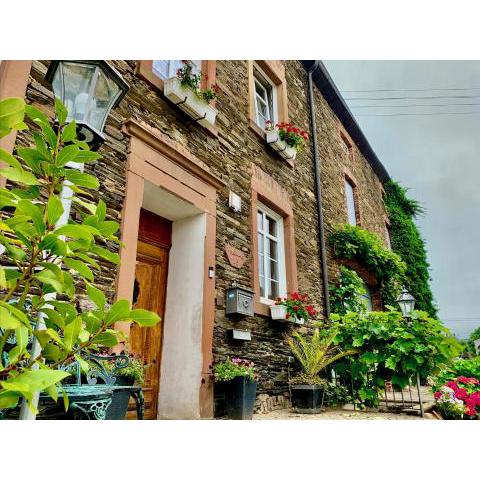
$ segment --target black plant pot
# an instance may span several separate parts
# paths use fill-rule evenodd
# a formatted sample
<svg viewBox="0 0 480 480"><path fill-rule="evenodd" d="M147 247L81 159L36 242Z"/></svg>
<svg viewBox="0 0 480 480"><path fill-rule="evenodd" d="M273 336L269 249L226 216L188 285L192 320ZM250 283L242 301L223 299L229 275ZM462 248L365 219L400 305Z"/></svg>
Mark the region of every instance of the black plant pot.
<svg viewBox="0 0 480 480"><path fill-rule="evenodd" d="M116 388L113 393L112 397L112 401L106 412L106 420L124 420L127 414L129 401L131 393L129 389L124 390L120 388ZM132 378L120 375L116 377L115 386L125 386L129 387L133 386L134 382Z"/></svg>
<svg viewBox="0 0 480 480"><path fill-rule="evenodd" d="M227 417L233 420L250 420L252 419L256 396L257 382L249 380L246 376L240 376L226 382L219 382L215 383L215 417Z"/></svg>
<svg viewBox="0 0 480 480"><path fill-rule="evenodd" d="M324 387L319 385L295 385L291 387L291 399L294 410L298 413L304 413L311 414L320 413L322 410L324 395Z"/></svg>

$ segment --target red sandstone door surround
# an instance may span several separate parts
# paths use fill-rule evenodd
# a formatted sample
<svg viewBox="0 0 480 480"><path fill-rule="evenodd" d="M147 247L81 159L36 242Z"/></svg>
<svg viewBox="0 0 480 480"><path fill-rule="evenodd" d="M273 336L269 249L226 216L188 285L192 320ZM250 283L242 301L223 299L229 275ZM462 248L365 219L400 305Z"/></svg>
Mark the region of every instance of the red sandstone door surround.
<svg viewBox="0 0 480 480"><path fill-rule="evenodd" d="M120 251L121 262L117 279L117 299L123 298L132 301L137 257L137 246L140 215L146 181L155 186L172 194L195 207L198 211L203 212L205 219L205 229L203 287L203 308L201 324L201 369L198 380L198 408L194 415L204 418L211 418L213 414L213 382L211 376L210 367L213 360L212 348L215 304L215 279L209 276L208 269L215 266L216 210L216 198L217 190L224 187L224 183L211 173L206 165L187 150L158 130L144 123L131 119L124 124L124 131L131 136L130 149L127 166L127 180L126 193L122 215L121 238L123 245ZM115 327L123 330L128 335L129 327L119 322Z"/></svg>

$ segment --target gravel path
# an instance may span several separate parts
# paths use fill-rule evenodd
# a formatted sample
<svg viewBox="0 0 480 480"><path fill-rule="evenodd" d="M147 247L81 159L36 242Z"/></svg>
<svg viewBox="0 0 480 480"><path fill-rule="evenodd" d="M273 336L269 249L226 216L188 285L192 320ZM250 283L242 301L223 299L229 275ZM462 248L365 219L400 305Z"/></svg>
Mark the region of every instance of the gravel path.
<svg viewBox="0 0 480 480"><path fill-rule="evenodd" d="M336 409L330 409L320 414L297 414L288 409L284 409L271 412L267 414L255 414L253 417L254 420L423 420L421 417L413 415L386 413L380 412L366 412Z"/></svg>

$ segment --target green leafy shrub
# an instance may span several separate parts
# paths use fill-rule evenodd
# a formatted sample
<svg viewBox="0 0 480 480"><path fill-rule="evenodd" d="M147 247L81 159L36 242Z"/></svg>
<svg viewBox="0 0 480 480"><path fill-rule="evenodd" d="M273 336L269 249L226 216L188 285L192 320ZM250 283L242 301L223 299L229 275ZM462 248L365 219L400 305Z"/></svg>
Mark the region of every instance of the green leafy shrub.
<svg viewBox="0 0 480 480"><path fill-rule="evenodd" d="M418 202L407 197L407 190L394 181L390 180L384 184L385 194L385 204L390 223L390 237L392 250L400 256L406 266L404 283L410 292L414 292L417 308L426 312L433 317L438 315L430 285L429 264L427 260L426 247L414 220L423 211Z"/></svg>
<svg viewBox="0 0 480 480"><path fill-rule="evenodd" d="M480 379L480 355L471 359L457 359L443 368L434 379L435 391L448 381L456 380L459 377L474 377Z"/></svg>
<svg viewBox="0 0 480 480"><path fill-rule="evenodd" d="M291 384L325 385L326 381L319 376L319 373L331 364L347 356L354 355L357 353L357 349L353 348L342 350L333 344L337 334L337 330L327 330L321 331L317 327L312 334L295 331L291 336L287 336L286 340L293 354L299 362L302 369L301 373L291 379Z"/></svg>
<svg viewBox="0 0 480 480"><path fill-rule="evenodd" d="M332 406L340 405L344 405L352 401L351 394L347 387L338 383L333 382L329 382L326 386L325 391L325 401L327 405Z"/></svg>
<svg viewBox="0 0 480 480"><path fill-rule="evenodd" d="M366 314L349 313L343 316L332 314L331 318L338 330L334 343L344 349L356 348L360 353L347 361L337 362L334 367L339 376L351 377L359 396L358 401L369 406L378 405L378 396L386 381L392 381L395 387L402 388L414 381L417 372L423 378L439 372L441 368L450 363L460 352L461 346L452 334L436 319L430 318L426 312L415 311L410 323L403 319L400 313L395 311L373 312Z"/></svg>
<svg viewBox="0 0 480 480"><path fill-rule="evenodd" d="M356 272L344 266L341 266L339 276L336 283L331 283L329 288L331 311L338 314L343 315L349 312L353 312L362 313L366 312L366 305L365 300L361 297L366 293L363 281Z"/></svg>
<svg viewBox="0 0 480 480"><path fill-rule="evenodd" d="M220 382L229 381L237 377L243 376L248 377L252 382L255 378L254 363L245 359L235 358L232 359L228 358L224 362L220 362L214 365L214 374L215 380Z"/></svg>
<svg viewBox="0 0 480 480"><path fill-rule="evenodd" d="M23 122L25 113L37 129L32 133L35 145L27 148L17 147L17 157L0 149L0 160L8 165L0 173L12 183L11 187L0 189L0 409L14 408L23 397L34 412L32 401L35 392L46 391L56 402L62 379L70 375L57 367L75 359L84 364L83 355L116 345L123 338L122 333L113 328L117 321L132 321L141 326L154 326L160 320L156 314L145 310L131 310L128 300L118 300L109 309L104 293L93 285L95 271L100 271L100 261L117 264L120 257L107 246L120 243L116 235L118 224L107 219L105 203L101 200L96 204L87 199L92 197L88 191L99 187L98 178L69 166L73 163L83 164L99 160L101 154L90 151L87 144L77 139L75 122L66 123L67 110L58 99L54 102L58 125L53 127L44 113L18 99L8 99L0 102L0 133L3 137L13 129L28 128ZM66 224L58 223L64 211L64 204L61 197L65 182L69 182L70 196L78 221L70 218ZM77 311L77 285L83 285L94 306L93 311L81 312ZM32 342L38 343L38 351L30 349Z"/></svg>
<svg viewBox="0 0 480 480"><path fill-rule="evenodd" d="M133 355L129 355L129 363L127 367L121 368L117 368L114 360L100 360L100 362L107 373L110 373L115 370L116 371L115 376L123 376L132 379L136 385L143 385L146 366L143 362L141 358ZM96 369L97 367L94 363L88 362L90 369Z"/></svg>
<svg viewBox="0 0 480 480"><path fill-rule="evenodd" d="M395 300L401 288L403 282L405 271L405 264L397 254L386 248L380 239L376 234L352 225L337 225L329 237L329 242L333 249L335 256L349 260L354 259L361 263L370 271L374 274L382 289L382 298L385 305L396 305Z"/></svg>

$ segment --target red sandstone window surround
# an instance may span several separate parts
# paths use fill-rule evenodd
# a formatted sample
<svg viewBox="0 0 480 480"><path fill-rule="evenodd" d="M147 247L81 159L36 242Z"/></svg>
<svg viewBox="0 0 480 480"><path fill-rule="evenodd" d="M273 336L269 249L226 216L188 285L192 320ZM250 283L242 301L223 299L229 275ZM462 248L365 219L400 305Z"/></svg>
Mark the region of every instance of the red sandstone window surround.
<svg viewBox="0 0 480 480"><path fill-rule="evenodd" d="M255 295L255 314L270 316L269 306L273 301L276 294L281 295L297 290L297 274L293 211L288 194L276 181L259 168L252 164L251 197L251 225L252 243L253 283ZM272 263L273 259L273 269L277 269L272 276Z"/></svg>
<svg viewBox="0 0 480 480"><path fill-rule="evenodd" d="M265 138L265 121L270 120L274 123L279 122L288 122L288 113L287 90L284 67L281 61L265 60L256 60L254 61L247 61L249 89L249 122L250 126L261 138Z"/></svg>

